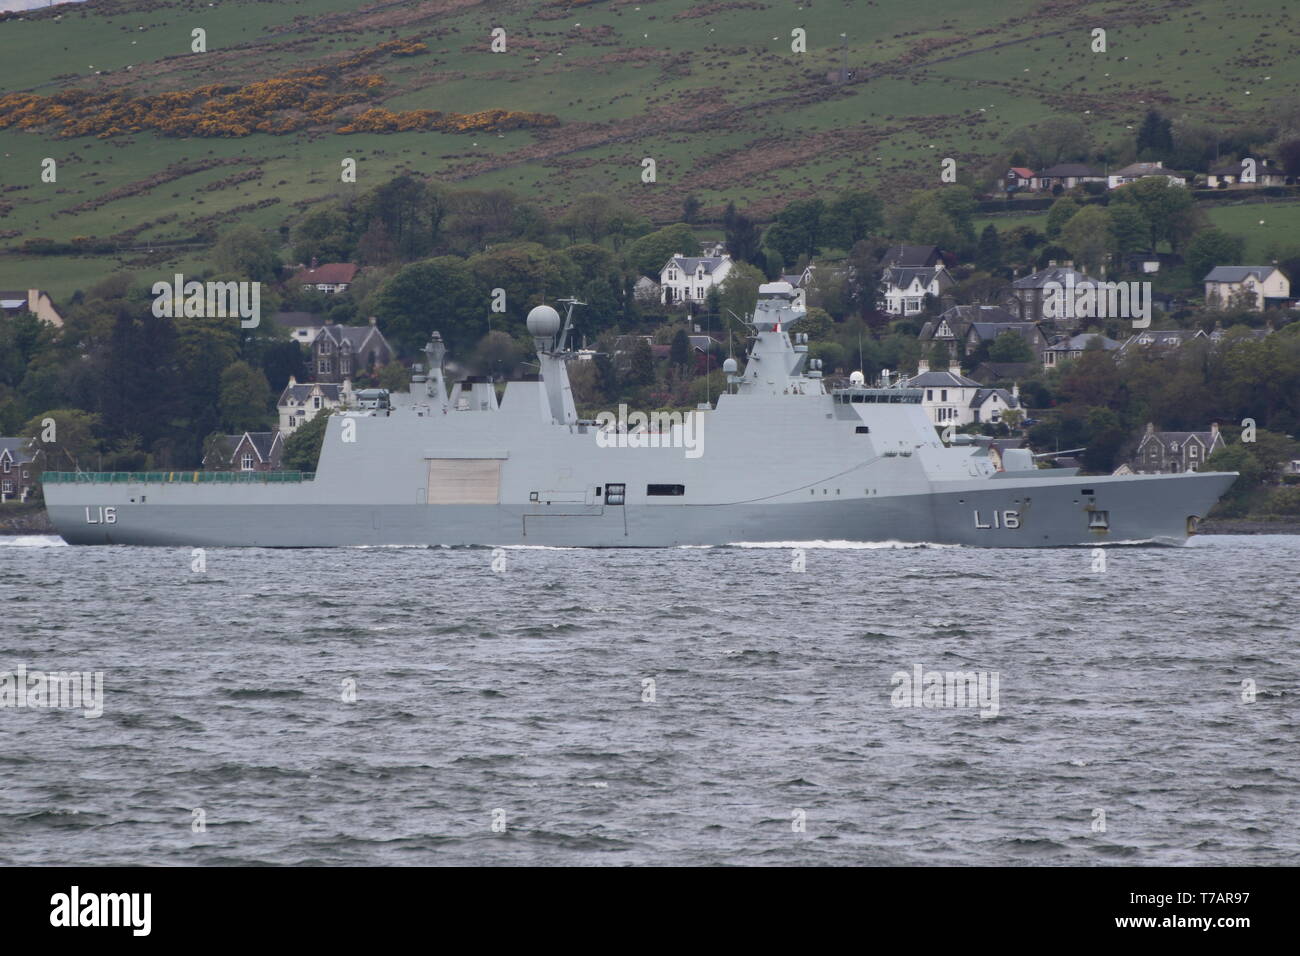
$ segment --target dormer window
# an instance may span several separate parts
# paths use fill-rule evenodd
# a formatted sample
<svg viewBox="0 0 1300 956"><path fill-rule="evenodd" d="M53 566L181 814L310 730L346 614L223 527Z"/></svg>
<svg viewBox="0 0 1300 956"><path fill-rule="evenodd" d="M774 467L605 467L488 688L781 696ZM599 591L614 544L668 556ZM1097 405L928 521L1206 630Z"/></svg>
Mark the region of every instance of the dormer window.
<svg viewBox="0 0 1300 956"><path fill-rule="evenodd" d="M253 456L247 453L243 455L241 462L241 470L246 471L250 471L254 470Z"/></svg>

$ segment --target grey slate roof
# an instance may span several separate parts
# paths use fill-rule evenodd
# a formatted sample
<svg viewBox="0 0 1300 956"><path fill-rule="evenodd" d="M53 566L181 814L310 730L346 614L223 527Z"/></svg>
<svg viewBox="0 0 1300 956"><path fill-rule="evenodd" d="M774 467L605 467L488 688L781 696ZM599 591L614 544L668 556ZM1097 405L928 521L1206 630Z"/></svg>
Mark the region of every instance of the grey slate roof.
<svg viewBox="0 0 1300 956"><path fill-rule="evenodd" d="M26 437L0 437L0 452L8 451L14 463L19 464L33 460L31 456L25 453L23 449L27 442Z"/></svg>
<svg viewBox="0 0 1300 956"><path fill-rule="evenodd" d="M705 274L710 274L727 259L723 257L698 257L674 256L669 261L677 264L684 274L695 275L698 266L702 265Z"/></svg>
<svg viewBox="0 0 1300 956"><path fill-rule="evenodd" d="M1013 281L1013 289L1032 289L1043 288L1049 283L1054 282L1064 287L1067 282L1067 277L1072 275L1075 288L1090 284L1096 285L1097 280L1070 268L1062 267L1051 267Z"/></svg>
<svg viewBox="0 0 1300 956"><path fill-rule="evenodd" d="M940 254L937 246L929 245L912 245L900 244L888 248L880 259L880 264L885 267L892 266L915 268L932 266L939 260Z"/></svg>
<svg viewBox="0 0 1300 956"><path fill-rule="evenodd" d="M342 384L307 382L287 385L277 404L284 405L290 400L299 403L303 403L311 396L313 389L319 388L326 399L336 402L341 401Z"/></svg>
<svg viewBox="0 0 1300 956"><path fill-rule="evenodd" d="M1247 277L1254 276L1257 280L1263 282L1276 268L1272 266L1216 266L1206 275L1202 281L1207 282L1219 282L1238 283L1244 281Z"/></svg>
<svg viewBox="0 0 1300 956"><path fill-rule="evenodd" d="M1034 323L1013 320L1005 322L973 322L970 327L981 340L990 341L994 340L1001 334L1009 331L1032 339L1032 333L1038 330Z"/></svg>
<svg viewBox="0 0 1300 956"><path fill-rule="evenodd" d="M980 384L957 373L950 371L931 370L914 376L906 381L907 386L924 388L943 387L955 388L959 387L972 388L981 388Z"/></svg>
<svg viewBox="0 0 1300 956"><path fill-rule="evenodd" d="M377 337L378 341L374 346L387 345L376 325L368 325L361 326L323 325L317 338L318 342L322 336L329 339L337 346L341 348L345 345L355 354L361 354L367 349L371 347L371 339Z"/></svg>
<svg viewBox="0 0 1300 956"><path fill-rule="evenodd" d="M326 322L325 316L314 313L298 311L276 312L272 319L279 325L285 327L323 327Z"/></svg>
<svg viewBox="0 0 1300 956"><path fill-rule="evenodd" d="M1120 343L1100 333L1082 333L1057 342L1049 347L1048 351L1064 351L1085 350L1093 339L1101 341L1101 348L1106 351L1115 350L1121 347Z"/></svg>
<svg viewBox="0 0 1300 956"><path fill-rule="evenodd" d="M991 396L996 395L1000 397L1007 405L1014 408L1019 406L1019 401L1011 395L1009 391L999 388L980 388L975 393L970 403L970 407L975 408L984 404Z"/></svg>
<svg viewBox="0 0 1300 956"><path fill-rule="evenodd" d="M907 289L917 278L923 287L927 286L934 280L937 270L933 267L891 267L884 270L883 281L896 288Z"/></svg>

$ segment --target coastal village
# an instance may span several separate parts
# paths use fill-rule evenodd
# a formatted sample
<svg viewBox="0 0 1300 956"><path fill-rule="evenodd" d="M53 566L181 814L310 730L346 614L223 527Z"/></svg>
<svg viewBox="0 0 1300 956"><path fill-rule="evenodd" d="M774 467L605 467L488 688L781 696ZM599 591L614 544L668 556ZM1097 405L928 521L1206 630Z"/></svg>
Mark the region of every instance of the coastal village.
<svg viewBox="0 0 1300 956"><path fill-rule="evenodd" d="M530 306L572 294L584 302L575 317L582 344L571 372L576 400L585 414L628 400L649 408L692 408L721 392L723 360L746 355L746 316L762 282L788 282L808 311L801 326L831 385L861 371L873 382L922 390L922 404L941 435L970 435L997 462L1007 449L1030 448L1042 467L1077 467L1088 473L1149 474L1240 467L1243 449L1264 455L1236 506L1300 513L1295 391L1252 420L1252 401L1114 402L1134 368L1177 370L1190 360L1232 366L1240 356L1286 351L1290 368L1273 358L1248 373L1296 376L1300 306L1290 284L1300 258L1246 261L1240 239L1206 224L1198 206L1226 195L1244 201L1296 190L1296 179L1264 159L1247 158L1197 174L1142 160L1108 172L1083 163L1060 163L1038 170L1016 163L984 194L957 184L890 204L863 189L822 200L794 200L765 226L728 207L709 222L692 196L683 197L683 220L657 228L600 194L583 196L565 216L513 236L510 226L480 233L477 252L434 256L436 243L398 250L392 222L457 198L428 182L405 176L374 191L370 207L317 211L286 231L302 260L289 266L267 237L244 233L227 245L222 277L258 275L276 308L230 349L212 395L219 407L195 452L95 439L112 412L86 406L94 421L79 450L35 441L39 423L59 412L20 401L25 375L13 373L0 395L10 435L0 439L0 500L23 503L38 498L40 470L115 470L129 465L249 473L312 469L319 442L318 417L356 407L361 389L406 389L428 333L439 330L450 342L452 374L486 374L499 383L523 373L530 345L519 318ZM115 308L146 310L139 289L122 283L61 303L39 288L0 292L0 322L55 352ZM1147 292L1144 314L1106 314L1108 287L1121 282ZM1060 310L1052 299L1061 289L1096 294L1101 310ZM999 223L1027 206L1047 212L1045 229ZM330 262L320 254L351 248L348 259ZM1093 391L1081 414L1076 395ZM1261 428L1269 440L1250 448Z"/></svg>

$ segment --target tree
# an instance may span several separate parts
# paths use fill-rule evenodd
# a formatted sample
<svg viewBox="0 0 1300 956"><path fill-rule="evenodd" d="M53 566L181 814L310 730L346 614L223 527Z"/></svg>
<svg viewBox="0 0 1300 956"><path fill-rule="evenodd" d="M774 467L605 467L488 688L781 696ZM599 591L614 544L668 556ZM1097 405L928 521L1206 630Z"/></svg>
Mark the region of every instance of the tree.
<svg viewBox="0 0 1300 956"><path fill-rule="evenodd" d="M1016 165L1031 165L1041 170L1069 158L1081 158L1087 155L1092 143L1091 129L1078 117L1052 117L1045 121L1019 129L1008 137L1007 146L1018 151L1029 160Z"/></svg>
<svg viewBox="0 0 1300 956"><path fill-rule="evenodd" d="M241 225L229 230L221 235L212 250L212 259L219 271L230 273L249 280L261 282L270 282L278 280L281 264L279 258L269 239L261 230L251 225Z"/></svg>
<svg viewBox="0 0 1300 956"><path fill-rule="evenodd" d="M634 386L642 386L650 384L655 380L655 371L653 353L650 343L643 338L638 338L631 354L629 366L626 376L627 383Z"/></svg>
<svg viewBox="0 0 1300 956"><path fill-rule="evenodd" d="M257 430L265 425L268 415L271 398L270 386L264 373L243 361L237 361L226 367L221 376L219 407L223 426L231 433L241 433L246 430Z"/></svg>
<svg viewBox="0 0 1300 956"><path fill-rule="evenodd" d="M839 195L826 208L821 218L822 236L827 245L848 251L856 243L879 231L883 223L883 204L879 198L867 190L853 190Z"/></svg>
<svg viewBox="0 0 1300 956"><path fill-rule="evenodd" d="M998 231L994 225L990 223L981 231L976 256L976 264L982 271L993 272L1001 267L1001 243Z"/></svg>
<svg viewBox="0 0 1300 956"><path fill-rule="evenodd" d="M282 458L283 469L291 471L313 472L317 470L321 450L323 446L328 420L333 411L323 409L305 424L299 427L285 442Z"/></svg>
<svg viewBox="0 0 1300 956"><path fill-rule="evenodd" d="M685 329L678 329L673 338L670 347L670 360L673 365L683 369L690 362L691 350L689 338Z"/></svg>
<svg viewBox="0 0 1300 956"><path fill-rule="evenodd" d="M1291 139L1281 144L1277 150L1278 159L1285 174L1290 177L1300 177L1300 139Z"/></svg>
<svg viewBox="0 0 1300 956"><path fill-rule="evenodd" d="M348 216L338 209L327 208L314 211L302 220L293 232L294 239L293 254L298 262L309 263L314 257L322 262L348 262L355 246L355 242Z"/></svg>
<svg viewBox="0 0 1300 956"><path fill-rule="evenodd" d="M1136 134L1136 150L1140 160L1167 160L1173 150L1172 123L1155 110L1149 110Z"/></svg>
<svg viewBox="0 0 1300 956"><path fill-rule="evenodd" d="M764 267L762 244L762 230L748 217L736 211L734 203L729 203L724 214L724 226L726 246L734 260L748 262L760 268Z"/></svg>
<svg viewBox="0 0 1300 956"><path fill-rule="evenodd" d="M681 222L660 229L642 237L629 244L626 250L626 260L629 266L638 273L658 280L662 269L669 259L676 254L691 256L697 252L699 245L689 225Z"/></svg>
<svg viewBox="0 0 1300 956"><path fill-rule="evenodd" d="M988 352L990 361L1001 363L1016 363L1029 362L1034 359L1033 350L1023 336L1013 331L1004 331L990 344Z"/></svg>
<svg viewBox="0 0 1300 956"><path fill-rule="evenodd" d="M754 267L743 263L735 263L722 284L720 299L720 306L726 323L732 321L730 313L744 317L751 315L756 305L759 286L766 281L766 277Z"/></svg>
<svg viewBox="0 0 1300 956"><path fill-rule="evenodd" d="M463 260L453 256L446 256L407 265L382 285L375 297L374 312L381 323L386 337L402 348L412 351L422 347L433 330L438 329L452 352L466 351L485 333L490 306L489 299ZM434 302L439 306L436 315L429 305Z"/></svg>
<svg viewBox="0 0 1300 956"><path fill-rule="evenodd" d="M1074 259L1095 275L1099 272L1114 244L1114 236L1108 211L1098 206L1088 206L1078 212L1065 223L1060 232L1061 241L1070 251Z"/></svg>
<svg viewBox="0 0 1300 956"><path fill-rule="evenodd" d="M1056 200L1052 205L1048 214L1045 230L1048 239L1056 239L1060 234L1062 227L1082 208L1080 204L1070 197L1063 197Z"/></svg>
<svg viewBox="0 0 1300 956"><path fill-rule="evenodd" d="M1116 204L1133 204L1139 208L1150 225L1150 249L1154 251L1161 240L1168 240L1177 248L1180 241L1191 236L1185 231L1188 224L1186 217L1194 210L1194 201L1188 189L1171 183L1164 177L1154 176L1143 178L1115 189L1111 194L1111 208Z"/></svg>
<svg viewBox="0 0 1300 956"><path fill-rule="evenodd" d="M101 443L96 434L100 423L99 416L80 409L65 408L47 411L35 416L22 427L21 435L29 440L27 447L35 459L35 465L38 470L93 470L91 457L100 451Z"/></svg>
<svg viewBox="0 0 1300 956"><path fill-rule="evenodd" d="M410 384L410 374L405 365L398 361L392 361L381 367L377 376L379 387L391 392L408 391Z"/></svg>
<svg viewBox="0 0 1300 956"><path fill-rule="evenodd" d="M1114 251L1120 255L1149 249L1151 230L1150 224L1140 208L1136 205L1119 203L1108 207L1114 239Z"/></svg>
<svg viewBox="0 0 1300 956"><path fill-rule="evenodd" d="M523 356L523 351L519 343L509 335L502 331L494 329L482 338L475 349L474 364L481 374L485 374L497 379L511 377Z"/></svg>
<svg viewBox="0 0 1300 956"><path fill-rule="evenodd" d="M694 223L702 207L702 203L696 195L692 194L688 194L683 201L683 222L690 224Z"/></svg>
<svg viewBox="0 0 1300 956"><path fill-rule="evenodd" d="M764 240L766 245L778 251L786 263L793 263L802 256L812 257L817 255L823 240L822 231L822 218L827 208L822 200L800 200L791 201L777 216L773 224L768 230Z"/></svg>
<svg viewBox="0 0 1300 956"><path fill-rule="evenodd" d="M1191 279L1199 284L1216 265L1239 265L1244 254L1245 240L1242 236L1230 234L1220 229L1213 228L1202 231L1194 237L1188 246L1185 257Z"/></svg>
<svg viewBox="0 0 1300 956"><path fill-rule="evenodd" d="M614 223L625 221L629 216L629 211L623 203L604 193L586 193L576 198L560 222L560 226L569 232L571 240L581 236L594 244L611 233Z"/></svg>

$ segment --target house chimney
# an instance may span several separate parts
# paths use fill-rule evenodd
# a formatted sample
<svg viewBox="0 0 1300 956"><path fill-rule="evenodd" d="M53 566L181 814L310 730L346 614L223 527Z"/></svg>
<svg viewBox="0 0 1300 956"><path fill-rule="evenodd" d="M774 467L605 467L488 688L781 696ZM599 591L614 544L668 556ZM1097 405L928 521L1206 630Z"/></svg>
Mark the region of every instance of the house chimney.
<svg viewBox="0 0 1300 956"><path fill-rule="evenodd" d="M920 359L918 363L917 375L923 374L929 371L929 361L926 359Z"/></svg>
<svg viewBox="0 0 1300 956"><path fill-rule="evenodd" d="M316 256L312 256L310 264L310 269L314 271L318 265L318 259Z"/></svg>
<svg viewBox="0 0 1300 956"><path fill-rule="evenodd" d="M1146 435L1153 435L1155 431L1153 422L1148 422L1146 426Z"/></svg>
<svg viewBox="0 0 1300 956"><path fill-rule="evenodd" d="M1048 262L1048 267L1053 268L1057 267L1057 260L1051 258Z"/></svg>
<svg viewBox="0 0 1300 956"><path fill-rule="evenodd" d="M377 322L377 318L373 315L368 317L369 325L376 326Z"/></svg>
<svg viewBox="0 0 1300 956"><path fill-rule="evenodd" d="M1217 421L1211 423L1210 431L1211 433L1211 444L1213 443L1214 439L1218 437L1219 431L1219 425Z"/></svg>

